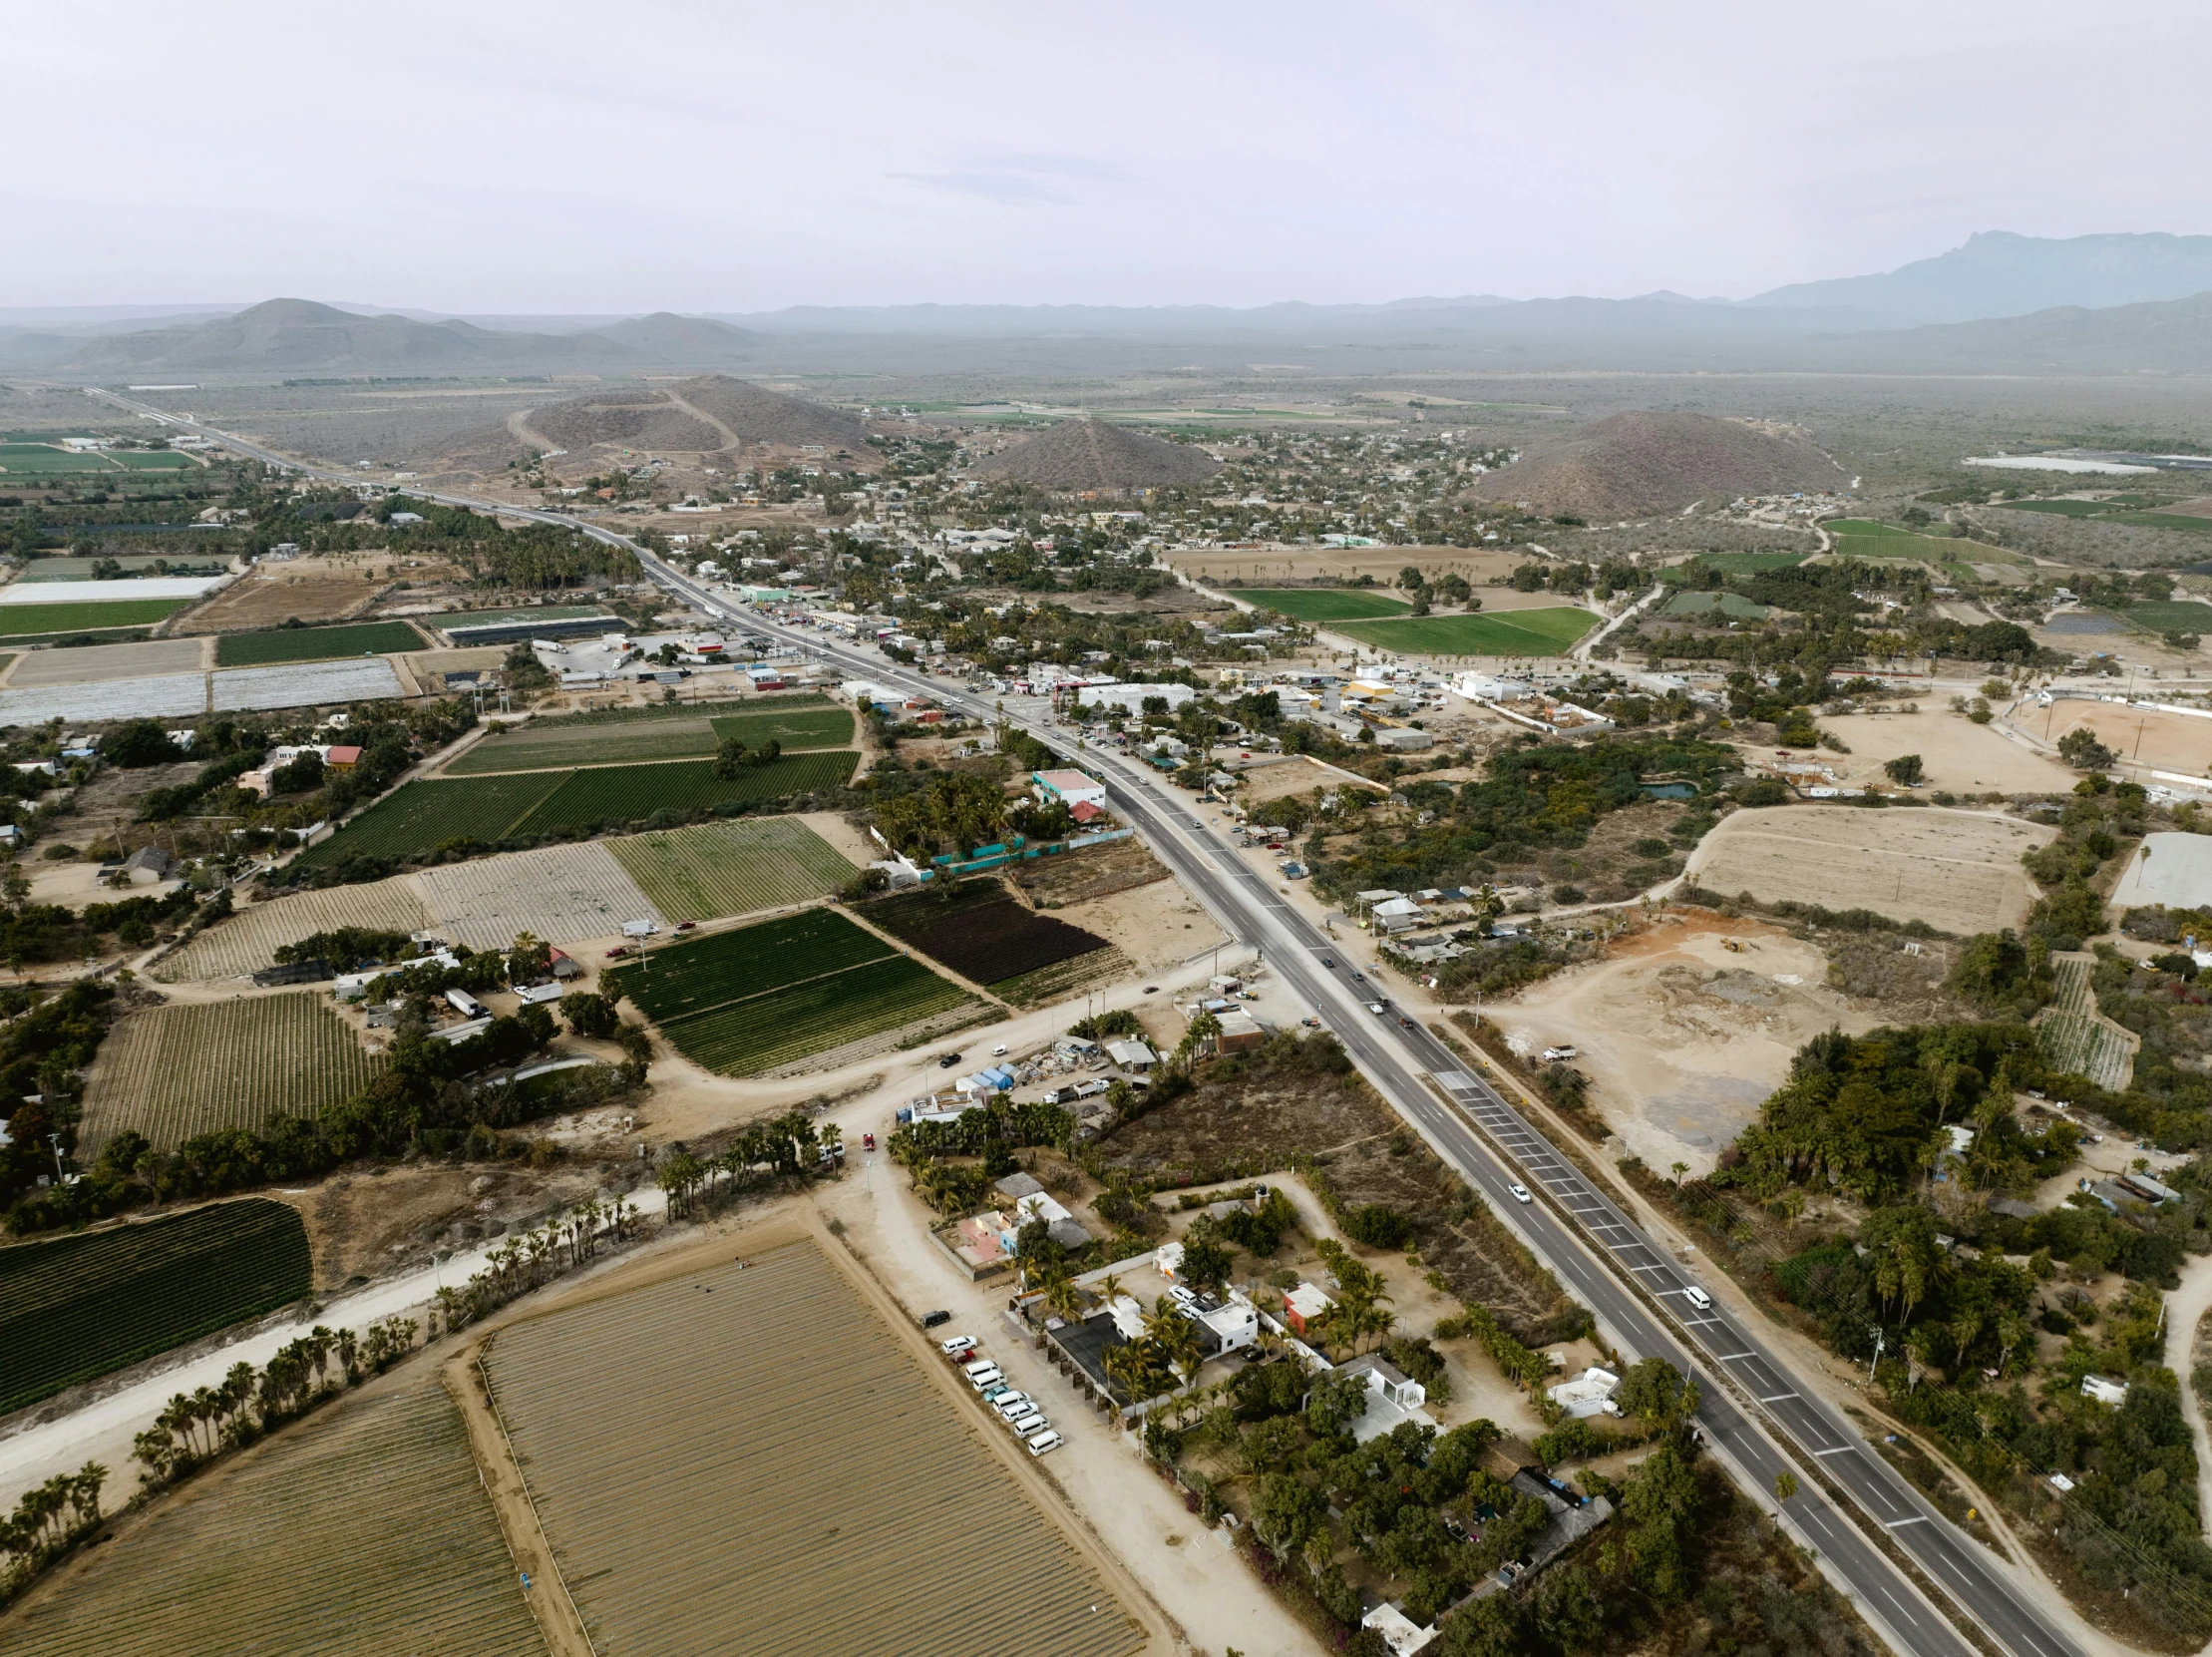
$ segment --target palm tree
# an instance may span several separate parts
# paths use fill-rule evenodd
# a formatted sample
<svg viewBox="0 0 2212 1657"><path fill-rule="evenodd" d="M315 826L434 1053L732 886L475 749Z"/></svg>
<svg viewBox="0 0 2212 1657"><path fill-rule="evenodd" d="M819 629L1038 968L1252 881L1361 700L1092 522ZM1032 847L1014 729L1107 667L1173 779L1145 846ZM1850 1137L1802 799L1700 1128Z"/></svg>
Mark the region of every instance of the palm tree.
<svg viewBox="0 0 2212 1657"><path fill-rule="evenodd" d="M1683 1161L1677 1160L1670 1164L1670 1170L1677 1188L1681 1185L1682 1180L1688 1169L1688 1164Z"/></svg>

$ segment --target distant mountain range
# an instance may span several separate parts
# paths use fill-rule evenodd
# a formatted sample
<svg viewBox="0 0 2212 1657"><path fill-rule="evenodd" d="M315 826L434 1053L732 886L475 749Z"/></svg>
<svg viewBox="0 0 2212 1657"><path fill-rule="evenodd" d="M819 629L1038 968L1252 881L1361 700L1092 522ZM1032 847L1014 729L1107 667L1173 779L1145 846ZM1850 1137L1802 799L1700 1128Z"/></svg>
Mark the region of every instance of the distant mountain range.
<svg viewBox="0 0 2212 1657"><path fill-rule="evenodd" d="M86 338L26 330L0 334L0 365L95 378L224 374L333 375L414 375L560 369L588 372L735 364L755 345L752 336L724 322L659 313L610 324L604 329L552 333L489 329L458 319L427 321L394 313L363 315L312 300L273 299L228 316Z"/></svg>
<svg viewBox="0 0 2212 1657"><path fill-rule="evenodd" d="M0 370L93 381L210 376L484 375L507 372L787 371L824 363L952 367L1113 370L1212 355L1225 369L1251 354L1333 350L1332 371L1427 367L1816 369L1832 371L2212 372L2212 236L2136 233L2050 238L1983 231L1951 251L1883 273L1792 284L1737 301L1657 292L1624 299L1566 297L1513 300L1489 294L1414 297L1374 304L1278 303L1259 307L1032 305L796 306L772 312L612 317L450 316L283 298L212 318L189 306L0 312Z"/></svg>

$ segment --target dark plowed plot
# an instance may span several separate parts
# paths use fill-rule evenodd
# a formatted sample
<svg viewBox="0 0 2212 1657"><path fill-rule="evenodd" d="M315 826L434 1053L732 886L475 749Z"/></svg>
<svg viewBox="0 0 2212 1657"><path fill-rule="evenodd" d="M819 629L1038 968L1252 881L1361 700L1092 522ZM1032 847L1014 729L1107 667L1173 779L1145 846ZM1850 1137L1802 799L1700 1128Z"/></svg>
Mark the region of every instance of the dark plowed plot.
<svg viewBox="0 0 2212 1657"><path fill-rule="evenodd" d="M170 1218L0 1250L0 1412L11 1411L296 1300L311 1290L310 1252L301 1218L290 1206L262 1198L216 1204Z"/></svg>
<svg viewBox="0 0 2212 1657"><path fill-rule="evenodd" d="M1423 1264L1441 1272L1454 1296L1487 1306L1523 1340L1564 1334L1575 1310L1553 1280L1485 1207L1454 1220L1463 1191L1460 1182L1355 1075L1338 1076L1320 1062L1326 1051L1280 1036L1258 1052L1206 1067L1196 1090L1112 1131L1098 1143L1108 1165L1142 1173L1182 1174L1197 1183L1287 1169L1300 1154L1314 1157L1325 1180L1345 1205L1381 1202L1412 1217Z"/></svg>
<svg viewBox="0 0 2212 1657"><path fill-rule="evenodd" d="M1095 1571L978 1438L986 1428L952 1403L816 1245L802 1243L519 1324L498 1337L486 1361L494 1397L559 1569L599 1650L629 1657L784 1657L801 1652L876 1657L1117 1657L1144 1647L1143 1629L1114 1600Z"/></svg>
<svg viewBox="0 0 2212 1657"><path fill-rule="evenodd" d="M927 893L902 897L873 906L868 915L879 925L972 982L990 984L1011 980L1107 947L1106 941L1081 929L1029 910L1004 894L1003 887L994 879L963 883L942 897Z"/></svg>

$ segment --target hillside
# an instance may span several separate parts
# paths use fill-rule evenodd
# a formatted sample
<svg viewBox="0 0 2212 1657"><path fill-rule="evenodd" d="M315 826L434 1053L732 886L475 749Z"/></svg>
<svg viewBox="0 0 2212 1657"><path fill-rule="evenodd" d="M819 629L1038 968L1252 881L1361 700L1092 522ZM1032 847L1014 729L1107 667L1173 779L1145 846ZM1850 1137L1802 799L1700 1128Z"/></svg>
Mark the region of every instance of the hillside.
<svg viewBox="0 0 2212 1657"><path fill-rule="evenodd" d="M869 446L867 428L849 413L722 375L705 375L662 387L609 389L529 410L509 426L488 431L459 445L478 465L519 450L517 425L575 457L567 469L574 470L595 446L610 445L646 453L733 453L747 449L798 450L819 445L826 458L873 467L877 452Z"/></svg>
<svg viewBox="0 0 2212 1657"><path fill-rule="evenodd" d="M1058 491L1138 489L1199 481L1219 469L1220 463L1196 447L1174 443L1089 419L1068 419L1037 435L985 459L974 468L979 474Z"/></svg>
<svg viewBox="0 0 2212 1657"><path fill-rule="evenodd" d="M1842 307L1874 314L1891 326L2014 317L2058 307L2113 307L2180 298L2212 289L2212 236L2159 233L2092 234L2066 238L2043 238L1999 231L1975 233L1961 246L1885 273L1799 283L1761 293L1743 304L1761 308Z"/></svg>
<svg viewBox="0 0 2212 1657"><path fill-rule="evenodd" d="M599 327L593 332L654 361L672 365L701 365L739 359L749 354L759 341L756 335L718 320L682 316L667 312L659 312Z"/></svg>
<svg viewBox="0 0 2212 1657"><path fill-rule="evenodd" d="M1700 500L1715 503L1741 495L1837 489L1848 481L1832 461L1806 441L1772 434L1738 422L1697 414L1627 411L1531 446L1515 464L1479 478L1472 491L1478 498L1526 501L1545 511L1599 521L1640 518L1681 510Z"/></svg>
<svg viewBox="0 0 2212 1657"><path fill-rule="evenodd" d="M276 299L206 323L104 336L87 342L59 367L65 371L157 373L262 372L407 373L496 370L526 366L618 367L640 360L628 347L595 333L550 335L493 331L456 321L430 323L395 315L361 316L308 300Z"/></svg>
<svg viewBox="0 0 2212 1657"><path fill-rule="evenodd" d="M1872 365L1931 371L2201 374L2212 370L2212 290L2182 298L2093 309L2065 306L2004 319L1943 324L1863 337L1856 343Z"/></svg>

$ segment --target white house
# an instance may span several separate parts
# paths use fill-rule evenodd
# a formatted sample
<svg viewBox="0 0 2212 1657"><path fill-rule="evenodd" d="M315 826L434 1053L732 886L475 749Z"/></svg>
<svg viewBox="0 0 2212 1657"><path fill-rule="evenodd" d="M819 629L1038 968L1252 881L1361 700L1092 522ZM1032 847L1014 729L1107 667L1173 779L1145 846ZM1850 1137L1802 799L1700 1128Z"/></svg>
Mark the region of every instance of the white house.
<svg viewBox="0 0 2212 1657"><path fill-rule="evenodd" d="M1249 1299L1240 1294L1233 1293L1224 1305L1199 1315L1199 1321L1220 1339L1222 1355L1256 1345L1259 1331L1259 1319L1257 1310Z"/></svg>
<svg viewBox="0 0 2212 1657"><path fill-rule="evenodd" d="M1362 1627L1378 1632L1392 1657L1410 1657L1426 1648L1437 1638L1438 1630L1435 1626L1423 1626L1414 1622L1395 1603L1385 1602L1366 1612L1361 1620Z"/></svg>
<svg viewBox="0 0 2212 1657"><path fill-rule="evenodd" d="M2083 1395L2097 1402L2116 1407L2124 1403L2128 1390L2128 1384L2095 1374L2084 1376L2079 1389Z"/></svg>
<svg viewBox="0 0 2212 1657"><path fill-rule="evenodd" d="M1088 803L1103 809L1106 804L1106 789L1104 784L1082 772L1071 768L1032 772L1031 787L1041 803L1048 804L1056 801L1072 808L1080 803Z"/></svg>
<svg viewBox="0 0 2212 1657"><path fill-rule="evenodd" d="M1177 682L1085 684L1074 692L1074 700L1081 706L1098 707L1113 706L1130 715L1142 714L1146 699L1157 698L1164 699L1172 712L1197 695L1192 687Z"/></svg>
<svg viewBox="0 0 2212 1657"><path fill-rule="evenodd" d="M1623 1380L1619 1375L1600 1367L1591 1367L1579 1376L1549 1388L1546 1396L1570 1418L1585 1418L1601 1414L1619 1416L1623 1413L1613 1399Z"/></svg>

